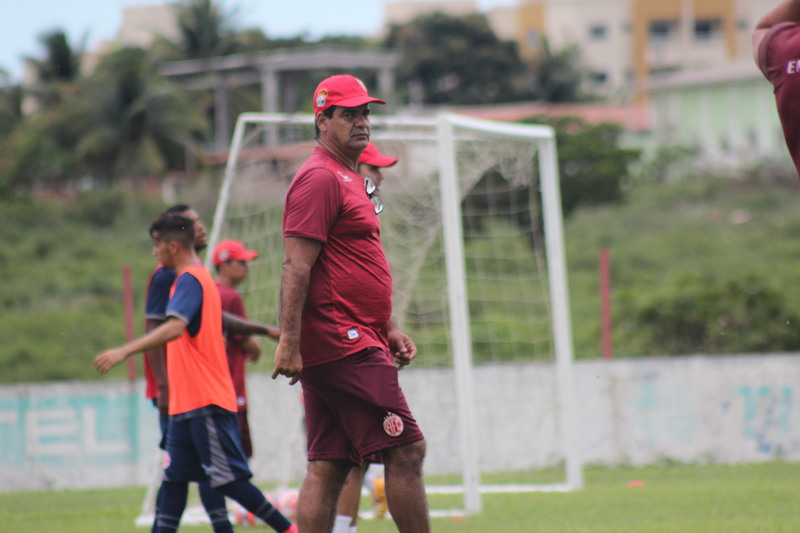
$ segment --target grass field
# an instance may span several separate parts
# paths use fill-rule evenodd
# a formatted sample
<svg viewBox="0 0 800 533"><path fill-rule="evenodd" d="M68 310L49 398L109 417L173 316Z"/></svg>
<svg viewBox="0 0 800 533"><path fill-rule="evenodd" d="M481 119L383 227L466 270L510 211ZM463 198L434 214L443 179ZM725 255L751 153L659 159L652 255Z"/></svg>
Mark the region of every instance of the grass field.
<svg viewBox="0 0 800 533"><path fill-rule="evenodd" d="M484 495L482 514L463 518L438 518L433 520L433 529L438 532L567 533L795 533L800 531L800 463L772 462L748 465L664 466L640 468L587 468L586 473L586 488L572 493L537 493ZM144 488L84 491L0 493L0 531L35 533L140 533L148 529L134 526L144 494ZM359 533L397 531L390 520L361 522ZM446 509L460 506L460 497L431 495L431 509ZM181 531L212 531L206 526L181 527ZM506 476L505 480L513 480L515 476ZM251 528L239 527L240 532Z"/></svg>

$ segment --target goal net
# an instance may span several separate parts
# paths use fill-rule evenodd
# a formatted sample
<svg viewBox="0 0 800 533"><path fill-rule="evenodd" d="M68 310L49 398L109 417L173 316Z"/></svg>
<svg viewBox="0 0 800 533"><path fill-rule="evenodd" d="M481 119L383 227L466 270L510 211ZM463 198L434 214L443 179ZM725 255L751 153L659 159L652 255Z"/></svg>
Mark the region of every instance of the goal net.
<svg viewBox="0 0 800 533"><path fill-rule="evenodd" d="M488 122L443 113L433 118L372 117L372 139L383 153L399 158L397 165L385 170L379 193L386 209L381 213L381 234L394 279L393 313L403 330L415 340L419 353L412 372L423 372L426 367L451 374L450 389L436 394L453 402L454 425L445 447L460 475L466 513L480 512L484 464L476 419L476 368L535 364L547 376L538 393L550 395L552 410L539 421L519 421L519 425L544 426L558 434L558 445L548 452L548 462L564 472L556 484L526 485L526 489L567 490L582 486L582 469L576 453L572 387L572 348L567 297L560 200L553 130L548 127ZM238 119L210 236L209 250L222 239L238 239L261 253L241 289L250 319L276 324L283 249L281 230L284 196L294 174L314 148L313 116L248 113ZM303 474L303 438L299 422L281 422L275 419L286 406L253 404L250 412L270 411L267 425L281 425L281 437L267 439L280 445L268 452L280 456L280 468L289 476ZM437 467L431 437L426 470ZM511 432L504 439L530 439L528 434ZM412 402L412 411L426 413L429 407ZM285 393L265 393L277 401ZM269 360L270 347L264 347L264 358Z"/></svg>

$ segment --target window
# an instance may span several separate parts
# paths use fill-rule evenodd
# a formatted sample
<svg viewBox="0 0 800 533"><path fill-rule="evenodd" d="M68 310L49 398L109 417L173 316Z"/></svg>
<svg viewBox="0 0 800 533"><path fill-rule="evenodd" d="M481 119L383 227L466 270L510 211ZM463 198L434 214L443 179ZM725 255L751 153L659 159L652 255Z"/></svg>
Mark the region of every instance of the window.
<svg viewBox="0 0 800 533"><path fill-rule="evenodd" d="M538 31L532 29L527 32L526 39L529 47L535 49L541 47L541 37Z"/></svg>
<svg viewBox="0 0 800 533"><path fill-rule="evenodd" d="M606 24L592 24L589 29L589 34L590 40L597 41L601 41L606 39L608 32Z"/></svg>
<svg viewBox="0 0 800 533"><path fill-rule="evenodd" d="M722 19L697 19L694 24L694 37L696 41L708 41L717 39L722 36Z"/></svg>
<svg viewBox="0 0 800 533"><path fill-rule="evenodd" d="M663 42L668 41L674 37L677 33L679 25L677 20L652 20L649 24L649 33L648 31L649 40L655 42Z"/></svg>
<svg viewBox="0 0 800 533"><path fill-rule="evenodd" d="M608 73L601 71L595 71L590 74L592 84L597 87L605 87L608 83Z"/></svg>

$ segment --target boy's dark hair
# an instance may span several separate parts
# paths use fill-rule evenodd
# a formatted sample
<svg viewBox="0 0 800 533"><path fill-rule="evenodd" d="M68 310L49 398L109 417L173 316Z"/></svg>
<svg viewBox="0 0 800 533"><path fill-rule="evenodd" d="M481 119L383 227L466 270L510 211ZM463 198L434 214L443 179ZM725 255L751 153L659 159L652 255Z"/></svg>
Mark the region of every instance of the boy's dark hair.
<svg viewBox="0 0 800 533"><path fill-rule="evenodd" d="M151 225L149 231L151 238L164 242L175 241L179 242L184 248L192 250L195 239L194 223L189 218L176 214L165 212L156 219Z"/></svg>
<svg viewBox="0 0 800 533"><path fill-rule="evenodd" d="M321 112L328 118L333 118L334 110L340 106L332 105ZM314 124L315 132L315 139L319 139L320 131L315 120Z"/></svg>
<svg viewBox="0 0 800 533"><path fill-rule="evenodd" d="M163 213L167 213L176 214L183 213L192 209L188 204L176 204L167 208Z"/></svg>

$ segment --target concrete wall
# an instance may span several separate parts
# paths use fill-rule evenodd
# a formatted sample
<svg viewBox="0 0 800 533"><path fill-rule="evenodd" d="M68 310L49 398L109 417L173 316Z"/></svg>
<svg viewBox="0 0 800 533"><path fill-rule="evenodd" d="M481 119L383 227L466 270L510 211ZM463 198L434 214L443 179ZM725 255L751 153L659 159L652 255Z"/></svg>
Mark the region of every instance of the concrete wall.
<svg viewBox="0 0 800 533"><path fill-rule="evenodd" d="M581 454L587 463L618 464L645 464L668 460L687 462L754 462L782 458L800 461L800 354L723 357L700 357L579 362L575 368ZM143 383L110 382L4 386L0 388L0 490L143 486L156 474L158 432L155 409L142 398ZM561 450L553 367L533 364L476 368L474 378L481 471L498 471L547 466L559 462ZM259 374L250 376L251 422L255 451L251 465L258 481L298 479L304 471L301 390ZM442 473L459 471L458 416L452 372L445 369L406 369L401 375L404 389L428 440L427 473Z"/></svg>

